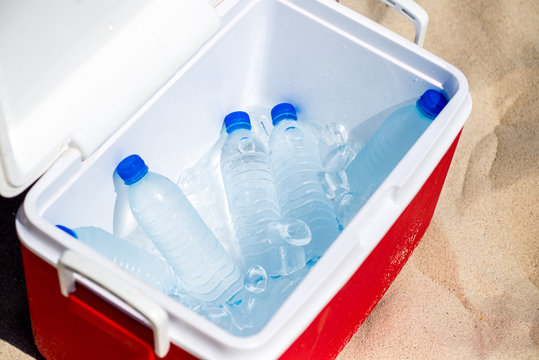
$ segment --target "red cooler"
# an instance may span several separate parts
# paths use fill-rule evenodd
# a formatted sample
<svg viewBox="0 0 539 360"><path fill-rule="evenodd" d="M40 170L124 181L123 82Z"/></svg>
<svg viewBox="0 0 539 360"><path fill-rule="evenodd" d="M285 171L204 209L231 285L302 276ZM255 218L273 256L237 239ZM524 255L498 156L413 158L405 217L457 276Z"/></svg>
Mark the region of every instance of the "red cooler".
<svg viewBox="0 0 539 360"><path fill-rule="evenodd" d="M420 240L430 222L462 128L472 108L467 80L459 70L409 41L331 0L225 0L214 6L205 0L103 0L87 1L63 0L50 3L27 0L5 3L0 14L0 24L11 31L0 37L0 194L13 197L34 183L18 213L16 227L21 241L33 333L39 351L48 359L198 359L326 359L336 357L384 294ZM192 166L218 140L224 116L231 111L286 102L296 105L299 117L322 125L336 121L352 131L365 144L384 120L370 121L385 110L416 98L429 88L442 90L450 101L346 227L325 254L259 333L245 337L232 335L158 291L54 226L59 223L74 227L95 225L111 232L115 194L111 175L118 162L131 153L139 153L154 171L176 180L182 169ZM424 37L427 15L412 1L386 1L415 23L419 45Z"/></svg>

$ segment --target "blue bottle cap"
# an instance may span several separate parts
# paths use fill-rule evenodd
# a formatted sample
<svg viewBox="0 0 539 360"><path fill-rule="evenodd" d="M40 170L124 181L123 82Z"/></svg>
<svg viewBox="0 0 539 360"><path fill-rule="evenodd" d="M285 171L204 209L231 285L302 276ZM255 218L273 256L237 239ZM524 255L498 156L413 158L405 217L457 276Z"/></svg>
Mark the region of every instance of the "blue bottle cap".
<svg viewBox="0 0 539 360"><path fill-rule="evenodd" d="M73 237L77 239L78 239L78 236L75 231L69 228L62 225L56 225L56 227L62 230Z"/></svg>
<svg viewBox="0 0 539 360"><path fill-rule="evenodd" d="M246 112L241 111L237 111L229 114L225 117L224 121L227 133L231 134L230 133L236 130L241 129L246 129L251 130L251 124L249 116Z"/></svg>
<svg viewBox="0 0 539 360"><path fill-rule="evenodd" d="M296 111L293 105L289 103L282 103L273 107L271 111L272 122L274 126L284 119L297 120L297 116Z"/></svg>
<svg viewBox="0 0 539 360"><path fill-rule="evenodd" d="M436 118L448 102L446 98L440 91L429 89L419 98L416 105L419 110L427 117L431 119Z"/></svg>
<svg viewBox="0 0 539 360"><path fill-rule="evenodd" d="M134 154L125 158L117 165L116 170L118 174L122 179L126 185L130 185L135 183L145 176L148 171L148 167L147 166L139 155Z"/></svg>

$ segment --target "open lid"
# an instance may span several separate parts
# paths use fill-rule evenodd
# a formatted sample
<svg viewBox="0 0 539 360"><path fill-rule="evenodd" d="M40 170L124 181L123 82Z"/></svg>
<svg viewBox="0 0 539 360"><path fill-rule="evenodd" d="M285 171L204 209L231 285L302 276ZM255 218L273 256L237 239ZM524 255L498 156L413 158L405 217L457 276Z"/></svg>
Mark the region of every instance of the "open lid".
<svg viewBox="0 0 539 360"><path fill-rule="evenodd" d="M48 169L67 147L79 148L83 159L90 156L123 122L167 81L219 28L220 18L208 0L58 0L54 1L28 0L0 0L0 195L9 197L19 194Z"/></svg>

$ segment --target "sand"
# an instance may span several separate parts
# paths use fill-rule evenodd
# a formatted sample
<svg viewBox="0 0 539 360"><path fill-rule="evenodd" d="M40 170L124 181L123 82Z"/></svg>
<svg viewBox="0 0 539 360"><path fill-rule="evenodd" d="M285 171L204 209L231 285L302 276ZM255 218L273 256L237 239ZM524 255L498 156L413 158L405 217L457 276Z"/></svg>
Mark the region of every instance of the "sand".
<svg viewBox="0 0 539 360"><path fill-rule="evenodd" d="M338 359L539 359L539 200L539 1L443 1L423 0L418 2L429 13L430 23L424 47L457 67L467 76L473 101L472 113L464 129L432 222L426 234L404 268L381 301L341 354ZM409 38L413 38L414 29L390 9L373 1L343 1L343 5L356 9Z"/></svg>
<svg viewBox="0 0 539 360"><path fill-rule="evenodd" d="M424 47L457 67L467 76L474 105L471 116L465 126L432 222L426 234L402 271L380 302L337 359L539 359L539 205L539 103L538 98L539 68L539 2L535 0L510 1L486 0L417 0L429 12L430 22ZM38 356L32 342L26 315L18 314L22 320L9 322L11 329L2 332L0 338L0 357L8 359L31 359ZM341 0L342 4L355 9L408 38L413 39L414 27L391 9L373 0Z"/></svg>

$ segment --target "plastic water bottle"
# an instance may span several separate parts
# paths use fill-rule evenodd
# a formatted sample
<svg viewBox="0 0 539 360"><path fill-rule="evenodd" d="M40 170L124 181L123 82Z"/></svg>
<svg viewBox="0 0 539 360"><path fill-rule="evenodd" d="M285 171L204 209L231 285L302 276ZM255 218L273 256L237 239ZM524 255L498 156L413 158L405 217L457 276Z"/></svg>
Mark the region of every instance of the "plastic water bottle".
<svg viewBox="0 0 539 360"><path fill-rule="evenodd" d="M274 107L271 112L274 127L270 136L269 143L271 166L277 190L281 211L283 218L294 218L302 220L310 227L312 238L310 244L306 246L306 257L311 265L320 258L339 234L340 228L333 209L324 191L320 182L323 171L316 138L308 127L298 121L294 105L283 103Z"/></svg>
<svg viewBox="0 0 539 360"><path fill-rule="evenodd" d="M319 147L321 163L325 172L337 172L342 171L349 165L356 155L356 151L352 145L348 143L348 132L344 125L332 122L323 127L319 126L312 126L312 128L316 130L313 132L319 140Z"/></svg>
<svg viewBox="0 0 539 360"><path fill-rule="evenodd" d="M226 199L221 181L220 168L219 162L222 145L224 141L219 140L193 167L187 168L182 171L178 179L177 184L205 222L226 250L237 264L241 264L241 255L227 210ZM219 144L218 150L212 148Z"/></svg>
<svg viewBox="0 0 539 360"><path fill-rule="evenodd" d="M162 258L164 258L151 240L139 226L133 215L129 204L128 193L128 188L115 170L113 176L113 181L116 194L116 198L114 207L113 222L113 235L126 241L150 253Z"/></svg>
<svg viewBox="0 0 539 360"><path fill-rule="evenodd" d="M61 225L56 226L101 254L117 265L130 272L144 281L163 292L169 295L178 291L178 281L173 270L166 261L143 250L125 241L102 229L95 227L83 227L71 229Z"/></svg>
<svg viewBox="0 0 539 360"><path fill-rule="evenodd" d="M271 173L269 155L264 145L254 134L251 130L250 118L246 112L238 111L226 116L224 120L228 135L223 145L221 153L221 171L230 213L245 265L245 274L254 266L262 266L269 276L279 276L283 274L283 259L300 257L299 261L293 261L300 267L305 265L304 251L302 247L290 245L286 243L271 242L266 235L269 224L281 220L276 190ZM284 260L287 265L291 262Z"/></svg>
<svg viewBox="0 0 539 360"><path fill-rule="evenodd" d="M347 203L343 208L343 221L347 222L352 218L390 173L441 111L447 103L447 99L441 92L434 90L427 90L416 103L397 110L386 119L349 166L346 171L351 193Z"/></svg>
<svg viewBox="0 0 539 360"><path fill-rule="evenodd" d="M119 238L123 238L128 235L138 227L138 225L131 211L128 196L128 186L124 184L117 171L113 171L113 178L114 188L116 195L113 218L113 234Z"/></svg>
<svg viewBox="0 0 539 360"><path fill-rule="evenodd" d="M193 296L202 301L210 303L223 304L234 296L243 286L241 273L239 269L176 184L165 177L152 172L148 172L148 168L142 159L137 155L131 155L120 162L116 170L120 176L129 187L128 193L130 205L134 216L141 227L152 240L176 273L185 289Z"/></svg>

